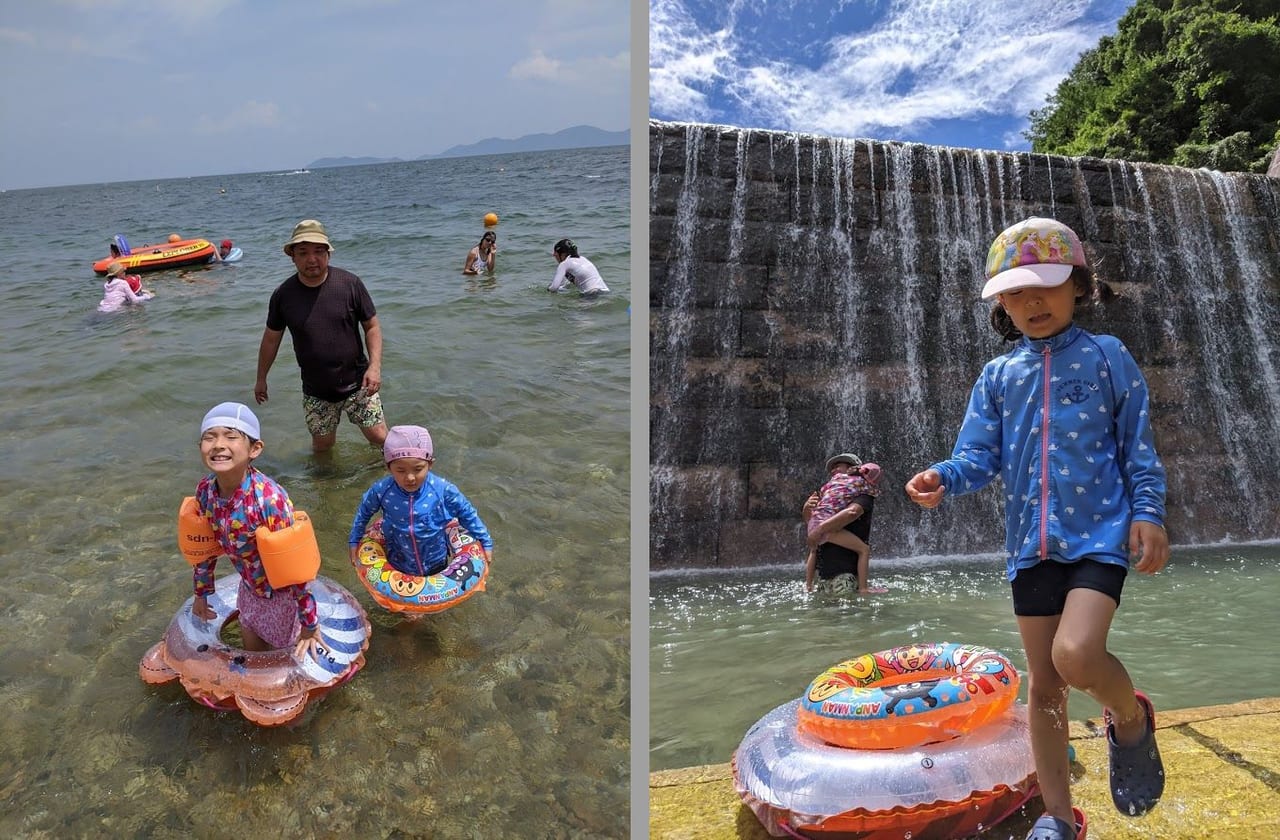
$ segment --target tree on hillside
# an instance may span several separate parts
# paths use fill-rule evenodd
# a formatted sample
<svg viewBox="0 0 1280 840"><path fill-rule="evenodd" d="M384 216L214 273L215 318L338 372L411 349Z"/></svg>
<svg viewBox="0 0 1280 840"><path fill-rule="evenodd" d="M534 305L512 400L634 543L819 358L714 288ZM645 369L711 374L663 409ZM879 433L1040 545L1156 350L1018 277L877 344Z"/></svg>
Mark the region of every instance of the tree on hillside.
<svg viewBox="0 0 1280 840"><path fill-rule="evenodd" d="M1280 139L1280 0L1137 0L1119 22L1115 36L1103 37L1096 48L1085 52L1042 109L1032 111L1026 136L1035 152L1125 159L1231 171L1264 172Z"/></svg>

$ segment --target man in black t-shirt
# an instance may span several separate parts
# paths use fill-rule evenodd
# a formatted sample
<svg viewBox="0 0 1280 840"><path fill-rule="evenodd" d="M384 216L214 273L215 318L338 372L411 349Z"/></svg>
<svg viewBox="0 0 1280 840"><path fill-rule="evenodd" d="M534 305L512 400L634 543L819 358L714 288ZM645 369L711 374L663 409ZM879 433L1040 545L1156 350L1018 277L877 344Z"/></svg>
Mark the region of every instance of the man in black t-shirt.
<svg viewBox="0 0 1280 840"><path fill-rule="evenodd" d="M875 591L868 586L868 564L859 562L857 553L845 547L829 542L818 545L816 571L820 589L843 593L855 591L861 595ZM875 497L868 494L856 496L849 505L824 523L833 528L844 528L870 545L870 533ZM861 460L853 453L842 453L828 459L825 466L829 474L837 464L861 465ZM819 494L815 492L806 501L802 509L802 518L806 524L819 500Z"/></svg>
<svg viewBox="0 0 1280 840"><path fill-rule="evenodd" d="M267 375L277 355L285 330L289 331L301 372L305 418L316 452L328 451L336 441L337 428L343 413L358 426L369 442L380 447L388 434L379 394L382 339L374 305L364 283L353 273L329 265L332 246L322 223L308 219L298 223L284 249L298 270L278 287L270 297L266 325L259 349L255 399L260 404L268 400Z"/></svg>

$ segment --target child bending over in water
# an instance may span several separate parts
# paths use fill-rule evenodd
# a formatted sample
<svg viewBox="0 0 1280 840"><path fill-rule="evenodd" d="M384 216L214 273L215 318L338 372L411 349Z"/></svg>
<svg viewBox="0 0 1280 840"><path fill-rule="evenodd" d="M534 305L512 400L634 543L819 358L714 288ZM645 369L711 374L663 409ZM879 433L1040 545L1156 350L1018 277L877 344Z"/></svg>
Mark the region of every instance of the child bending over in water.
<svg viewBox="0 0 1280 840"><path fill-rule="evenodd" d="M1086 692L1104 708L1113 804L1123 815L1140 816L1155 806L1164 789L1164 770L1156 743L1153 705L1134 685L1124 665L1107 649L1107 638L1129 570L1153 574L1170 558L1165 529L1165 471L1155 450L1147 382L1119 338L1088 333L1073 322L1077 301L1091 299L1096 283L1076 233L1056 220L1032 217L1001 232L988 251L983 300L995 299L990 324L1013 348L987 363L974 385L952 456L915 475L906 485L907 496L926 509L936 507L945 497L978 491L1000 475L1006 504L1005 574L1011 583L1013 606L1028 665L1030 742L1045 813L1032 828L1027 840L1075 840L1085 829L1084 813L1073 806L1069 783L1067 705L1070 686Z"/></svg>
<svg viewBox="0 0 1280 840"><path fill-rule="evenodd" d="M263 452L259 421L250 409L240 403L224 402L207 412L200 427L199 447L202 459L210 473L199 482L195 496L200 514L210 522L220 551L229 557L241 578L237 601L244 648L252 652L286 647L296 642L295 657L320 654L316 601L303 583L273 590L268 582L255 539L256 528L265 525L271 532L288 527L294 523L294 509L288 494L281 486L251 464ZM207 597L213 590L217 555L194 566L194 599L192 614L207 621L216 618L216 612L208 605Z"/></svg>
<svg viewBox="0 0 1280 840"><path fill-rule="evenodd" d="M852 503L859 496L879 496L879 490L877 486L882 469L874 463L856 463L854 456L841 454L828 460L827 467L830 472L830 478L819 491L817 504L813 509L807 523L807 544L809 549L806 561L806 591L812 591L817 567L817 547L823 543L837 544L854 552L858 555L858 568L868 568L870 549L868 543L846 529L826 529L821 526Z"/></svg>

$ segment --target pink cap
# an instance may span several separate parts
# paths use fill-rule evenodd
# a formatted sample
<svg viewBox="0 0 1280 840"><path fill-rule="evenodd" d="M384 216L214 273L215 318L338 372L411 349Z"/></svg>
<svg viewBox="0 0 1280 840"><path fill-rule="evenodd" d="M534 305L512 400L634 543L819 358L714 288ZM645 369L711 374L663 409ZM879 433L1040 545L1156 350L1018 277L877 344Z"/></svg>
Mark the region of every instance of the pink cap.
<svg viewBox="0 0 1280 840"><path fill-rule="evenodd" d="M391 426L383 445L384 459L386 463L402 458L415 458L425 460L431 460L433 456L433 446L431 437L427 429L413 425Z"/></svg>
<svg viewBox="0 0 1280 840"><path fill-rule="evenodd" d="M882 471L880 465L870 462L864 462L859 469L861 474L870 484L875 485L880 480Z"/></svg>

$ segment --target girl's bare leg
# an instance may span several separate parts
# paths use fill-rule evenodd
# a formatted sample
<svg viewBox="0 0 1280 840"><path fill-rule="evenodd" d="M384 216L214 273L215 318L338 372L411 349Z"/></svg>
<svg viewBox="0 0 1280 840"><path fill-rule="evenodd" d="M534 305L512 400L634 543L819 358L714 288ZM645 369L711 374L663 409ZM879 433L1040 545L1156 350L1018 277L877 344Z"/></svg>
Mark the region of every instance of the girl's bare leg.
<svg viewBox="0 0 1280 840"><path fill-rule="evenodd" d="M1052 657L1055 668L1070 686L1085 692L1112 712L1117 742L1126 746L1137 743L1146 732L1146 714L1135 696L1133 683L1125 667L1107 648L1107 636L1118 605L1113 599L1098 591L1080 588L1069 591L1060 625L1053 641Z"/></svg>
<svg viewBox="0 0 1280 840"><path fill-rule="evenodd" d="M1062 616L1018 616L1017 621L1028 663L1028 706L1031 746L1038 782L1046 813L1074 825L1070 790L1069 763L1067 758L1068 726L1067 713L1068 683L1058 672L1054 664L1053 649Z"/></svg>

